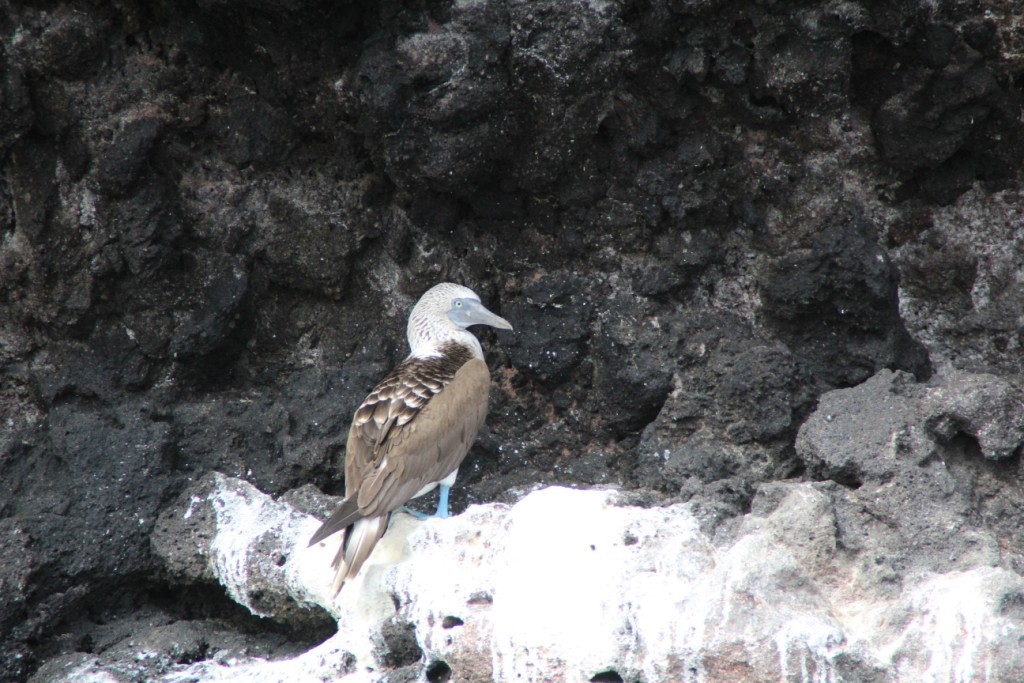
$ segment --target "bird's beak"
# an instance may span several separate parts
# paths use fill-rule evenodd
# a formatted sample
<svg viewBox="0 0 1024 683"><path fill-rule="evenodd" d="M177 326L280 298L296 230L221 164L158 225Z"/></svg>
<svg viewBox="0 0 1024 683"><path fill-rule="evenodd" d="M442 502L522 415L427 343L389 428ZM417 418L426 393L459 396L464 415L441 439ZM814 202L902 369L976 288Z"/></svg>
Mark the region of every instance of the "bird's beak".
<svg viewBox="0 0 1024 683"><path fill-rule="evenodd" d="M453 322L463 328L467 328L473 325L485 325L504 330L513 330L512 325L506 320L488 310L480 303L471 299L462 299L463 306L457 309L453 308L448 315Z"/></svg>

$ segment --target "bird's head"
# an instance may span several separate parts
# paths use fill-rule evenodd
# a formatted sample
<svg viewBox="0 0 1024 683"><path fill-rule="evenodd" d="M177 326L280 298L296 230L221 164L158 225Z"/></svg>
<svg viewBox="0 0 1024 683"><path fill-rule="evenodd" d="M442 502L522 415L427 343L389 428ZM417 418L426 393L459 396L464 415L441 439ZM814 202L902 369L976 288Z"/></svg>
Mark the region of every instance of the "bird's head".
<svg viewBox="0 0 1024 683"><path fill-rule="evenodd" d="M474 349L476 355L483 357L477 338L467 329L474 325L486 325L499 329L512 330L511 324L482 305L478 295L469 288L453 283L439 283L423 294L411 312L408 323L407 334L412 356L423 357L437 355L440 346L447 341L456 341L467 345Z"/></svg>

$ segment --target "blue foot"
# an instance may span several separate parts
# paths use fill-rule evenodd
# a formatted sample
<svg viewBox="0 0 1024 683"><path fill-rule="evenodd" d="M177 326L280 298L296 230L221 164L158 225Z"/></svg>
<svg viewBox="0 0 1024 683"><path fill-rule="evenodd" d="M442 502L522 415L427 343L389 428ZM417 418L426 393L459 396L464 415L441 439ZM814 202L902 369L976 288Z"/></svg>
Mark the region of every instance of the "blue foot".
<svg viewBox="0 0 1024 683"><path fill-rule="evenodd" d="M418 519L423 520L428 519L431 515L412 509L407 506L402 506L400 510Z"/></svg>

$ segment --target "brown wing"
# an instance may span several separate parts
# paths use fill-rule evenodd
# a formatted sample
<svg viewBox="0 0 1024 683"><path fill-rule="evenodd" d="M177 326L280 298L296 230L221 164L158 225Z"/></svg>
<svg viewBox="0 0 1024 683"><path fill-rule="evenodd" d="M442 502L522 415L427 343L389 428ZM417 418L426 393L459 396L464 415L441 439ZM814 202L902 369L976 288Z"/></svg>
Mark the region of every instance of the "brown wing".
<svg viewBox="0 0 1024 683"><path fill-rule="evenodd" d="M366 517L386 514L402 506L425 486L444 478L458 467L468 451L486 415L490 378L486 364L477 358L463 363L451 380L431 396L426 397L415 412L410 413L407 404L374 409L374 426L369 427L369 421L361 425L354 421L349 436L349 451L346 457L346 491L348 500L354 501L360 515Z"/></svg>
<svg viewBox="0 0 1024 683"><path fill-rule="evenodd" d="M365 476L381 466L386 445L389 441L392 428L408 424L431 399L453 380L459 368L467 359L462 357L454 363L433 359L426 361L405 362L378 384L355 413L349 432L346 450L346 499L353 500Z"/></svg>
<svg viewBox="0 0 1024 683"><path fill-rule="evenodd" d="M357 504L357 494L364 478L372 475L380 466L393 426L407 424L431 398L452 381L460 366L472 357L464 348L461 356L455 348L456 353L425 360L406 360L385 377L370 393L356 411L351 424L347 441L345 470L346 498L310 539L310 546L352 525L366 516Z"/></svg>
<svg viewBox="0 0 1024 683"><path fill-rule="evenodd" d="M346 498L311 538L310 546L366 517L384 514L402 505L427 484L442 478L455 469L468 451L485 416L490 379L485 363L473 358L468 349L454 344L437 358L406 360L378 384L356 412L349 431L346 453ZM425 408L449 392L443 390L451 384L466 388L450 395L428 412ZM421 412L427 416L423 426L404 432L422 417ZM395 457L387 457L399 444L410 440L411 446L394 450ZM438 470L444 470L432 479L415 484ZM400 485L408 470L412 478ZM420 453L422 458L410 457L405 453ZM404 492L417 484L409 494Z"/></svg>

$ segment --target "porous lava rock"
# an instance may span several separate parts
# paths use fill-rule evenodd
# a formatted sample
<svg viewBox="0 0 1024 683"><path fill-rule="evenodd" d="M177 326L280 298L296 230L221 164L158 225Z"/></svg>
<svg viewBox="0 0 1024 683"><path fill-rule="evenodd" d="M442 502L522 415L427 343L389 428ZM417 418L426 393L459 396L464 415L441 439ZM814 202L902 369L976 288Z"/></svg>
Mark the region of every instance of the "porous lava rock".
<svg viewBox="0 0 1024 683"><path fill-rule="evenodd" d="M1021 393L1022 75L1021 15L1013 3L856 0L797 4L723 0L659 2L560 0L377 2L294 0L165 2L0 2L0 615L0 677L11 681L126 658L133 647L119 635L142 623L162 662L225 661L238 646L273 657L305 652L326 638L323 618L256 618L217 578L160 554L156 522L217 473L325 514L313 490L338 495L348 418L375 381L404 356L405 315L423 290L443 279L466 283L517 328L514 337L480 333L494 379L489 420L462 468L452 507L514 502L547 485L619 487L644 506L686 504L712 543L732 543L770 487L795 485L830 490L838 525L861 518L868 537L838 535L871 570L918 601L939 594L912 571L965 572L960 583L994 600L1019 571L1020 538L1010 522L1021 506L1016 398ZM885 468L874 450L884 425L908 425L916 468ZM871 428L810 440L829 400L878 422ZM944 564L934 520L967 521L978 548ZM861 489L879 495L880 522L848 498ZM395 646L395 676L412 675L414 648ZM936 517L917 518L902 496L919 496ZM409 644L407 619L388 628L390 642ZM862 400L894 406L893 414L870 413ZM125 662L122 676L150 675Z"/></svg>

